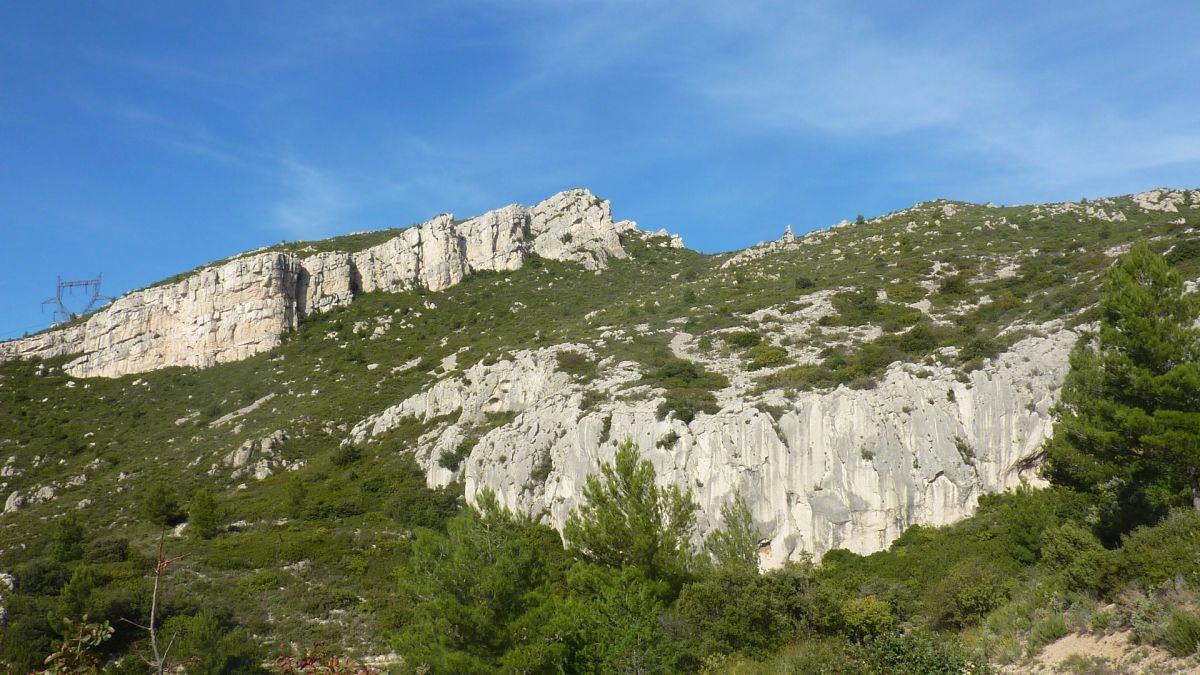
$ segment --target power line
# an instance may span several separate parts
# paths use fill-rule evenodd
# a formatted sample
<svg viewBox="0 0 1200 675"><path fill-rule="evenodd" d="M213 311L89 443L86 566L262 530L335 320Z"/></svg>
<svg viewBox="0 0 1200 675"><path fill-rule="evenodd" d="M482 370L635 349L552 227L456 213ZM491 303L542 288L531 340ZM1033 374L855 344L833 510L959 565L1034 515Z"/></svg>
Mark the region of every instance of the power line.
<svg viewBox="0 0 1200 675"><path fill-rule="evenodd" d="M74 280L63 280L60 275L57 279L56 294L54 298L43 301L43 308L48 305L55 306L54 315L57 322L64 322L73 319L77 316L87 314L111 298L100 294L101 274L94 279ZM65 295L73 294L77 290L82 291L86 299L84 307L78 311L71 310L65 303Z"/></svg>
<svg viewBox="0 0 1200 675"><path fill-rule="evenodd" d="M0 338L7 338L11 336L23 335L31 331L39 330L46 327L39 323L38 325L29 326L25 328L19 328L6 332L0 333Z"/></svg>

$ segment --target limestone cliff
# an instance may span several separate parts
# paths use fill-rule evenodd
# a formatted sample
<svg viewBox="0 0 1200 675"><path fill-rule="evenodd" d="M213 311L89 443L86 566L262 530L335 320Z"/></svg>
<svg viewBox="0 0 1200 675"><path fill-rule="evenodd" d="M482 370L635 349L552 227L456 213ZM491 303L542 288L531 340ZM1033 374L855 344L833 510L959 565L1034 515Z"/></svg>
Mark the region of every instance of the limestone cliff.
<svg viewBox="0 0 1200 675"><path fill-rule="evenodd" d="M0 343L0 362L11 358L48 357L78 354L66 367L72 375L113 377L170 366L205 367L246 357L276 347L285 331L295 326L297 315L295 299L299 264L290 253L270 252L250 255L200 271L180 281L129 293L78 323L20 340Z"/></svg>
<svg viewBox="0 0 1200 675"><path fill-rule="evenodd" d="M630 221L612 222L610 204L583 189L564 191L528 209L514 204L459 223L449 215L440 215L381 244L357 252L324 252L302 258L290 252L274 251L250 254L203 269L179 281L132 292L77 323L18 340L0 343L0 362L16 358L79 355L67 364L66 371L77 377L114 377L172 366L204 367L240 359L271 349L302 317L346 305L360 292L408 290L419 287L441 292L475 271L510 271L520 268L528 254L580 263L593 270L606 266L608 259L626 257L618 235L637 226Z"/></svg>
<svg viewBox="0 0 1200 675"><path fill-rule="evenodd" d="M494 490L504 505L561 528L579 500L586 477L614 456L617 443L631 437L655 466L660 481L692 489L703 513L700 532L708 533L721 506L738 490L747 498L757 524L770 543L761 550L764 566L777 566L805 551L819 553L840 546L863 554L884 548L910 524L949 524L972 513L979 495L1037 481L1033 468L1038 450L1051 431L1050 410L1067 368L1067 355L1078 335L1057 328L1047 336L1025 338L963 381L949 367L923 373L910 364L894 364L876 389L800 393L790 398L777 394L759 399L736 391L715 415L699 415L690 423L657 417L660 393L635 384L642 375L634 362L605 363L600 378L584 386L556 369L555 354L562 349L591 353L586 345L563 345L519 353L492 365L477 365L357 424L348 439L361 444L399 425L406 416L427 420L458 412L454 422L434 428L421 439L417 453L433 484L448 484L457 474L438 463L442 455L454 451L488 412L518 412L514 420L484 433L460 467L469 500L485 487ZM588 408L584 395L589 389L610 394L608 401Z"/></svg>
<svg viewBox="0 0 1200 675"><path fill-rule="evenodd" d="M364 446L363 460L400 448L412 451L432 486L462 480L468 500L491 488L505 506L561 528L580 498L585 481L629 437L654 464L660 481L691 489L701 509L699 538L713 530L722 505L740 491L766 541L759 554L767 567L841 546L864 554L885 547L912 524L947 524L972 514L980 495L1036 483L1038 452L1051 431L1051 410L1105 268L1145 234L1185 266L1193 290L1200 265L1200 191L1163 191L1082 203L1007 208L935 200L889 215L765 243L731 255L709 256L675 249L679 240L657 234L621 241L632 222L613 222L609 203L574 189L527 208L513 204L461 222L445 214L359 250L256 251L128 296L78 323L0 346L0 359L74 355L64 368L74 376L116 376L174 365L204 367L270 350L302 319L331 324L310 342L283 345L269 368L215 400L187 400L139 457L158 452L161 437L174 446L163 458L190 456L187 472L245 482L308 466L309 452L342 442ZM475 323L442 320L446 301L351 302L361 293L449 289L473 273L518 271L532 255L574 263L459 289ZM13 455L0 470L6 511L34 508L73 486L75 472L51 482L28 474L44 460ZM707 412L671 417L667 398L702 378ZM590 273L631 254L641 263L598 276ZM672 385L654 371L673 362L685 384ZM339 307L353 322L315 316ZM226 412L209 421L206 410ZM318 433L322 443L300 441Z"/></svg>

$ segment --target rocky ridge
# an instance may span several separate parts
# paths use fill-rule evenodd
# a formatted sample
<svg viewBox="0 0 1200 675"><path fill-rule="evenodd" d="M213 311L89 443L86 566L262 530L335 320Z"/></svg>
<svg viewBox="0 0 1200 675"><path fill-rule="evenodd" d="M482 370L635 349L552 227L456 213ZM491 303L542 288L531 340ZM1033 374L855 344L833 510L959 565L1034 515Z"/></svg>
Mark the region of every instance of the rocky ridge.
<svg viewBox="0 0 1200 675"><path fill-rule="evenodd" d="M420 439L416 455L433 485L443 485L462 475L469 501L490 488L508 508L537 517L560 530L580 497L585 480L605 461L611 461L620 440L633 439L656 468L659 482L692 489L702 511L701 536L719 524L711 519L737 490L743 494L767 540L760 552L764 567L776 567L806 551L818 554L838 546L866 554L884 548L911 524L943 525L970 515L980 495L1038 481L1035 456L1053 428L1050 410L1067 369L1067 356L1078 335L1047 325L1048 335L1025 338L964 380L948 367L921 373L910 364L894 363L876 389L803 392L790 399L778 394L756 398L744 392L728 397L717 414L700 414L689 423L656 414L662 391L635 385L641 374L635 362L604 363L596 381L581 384L555 368L558 351L590 351L582 344L521 351L492 365L479 364L355 425L349 441L367 443L410 418L426 421L453 414L454 420L434 427ZM511 421L488 431L474 444L460 469L450 470L438 460L455 451L486 413L517 413ZM601 392L609 399L590 407L586 402L587 391Z"/></svg>
<svg viewBox="0 0 1200 675"><path fill-rule="evenodd" d="M79 355L64 367L74 377L114 377L172 366L201 367L242 359L274 348L302 317L348 304L360 292L409 290L418 287L441 292L475 271L510 271L520 268L528 255L575 262L593 270L605 267L609 259L627 257L619 235L637 227L632 221L613 222L610 203L583 189L564 191L530 208L512 205L461 222L444 213L385 242L358 252L331 251L304 257L288 252L274 251L251 253L199 271L176 282L132 292L76 323L26 338L0 343L0 362L16 358Z"/></svg>
<svg viewBox="0 0 1200 675"><path fill-rule="evenodd" d="M660 263L660 287L679 280L683 305L662 294L662 315L652 327L646 292L608 299L581 317L588 330L556 341L536 332L475 351L446 345L463 327L444 333L413 331L415 318L450 309L425 297L411 314L386 307L357 314L352 330L320 333L340 350L360 340L392 344L407 331L429 335L418 351L364 352L360 364L378 389L401 377L415 380L403 394L348 411L351 417L322 433L347 443L373 444L397 429L420 434L411 445L430 485L443 486L462 479L468 501L490 488L510 508L562 528L586 480L625 438L632 438L656 467L660 481L692 489L702 509L700 536L712 530L721 506L740 490L768 541L762 550L763 565L776 566L803 553L842 547L864 553L884 548L910 524L947 524L971 514L980 495L1036 481L1037 455L1051 428L1050 410L1067 368L1067 355L1079 335L1081 305L1055 320L1005 320L996 337L1006 336L989 359L966 368L953 347L942 347L911 361L894 360L866 385L764 388L762 378L793 367L817 367L841 350L847 354L903 330L879 320L839 322L838 300L857 286L841 277L828 278L819 290L799 284L812 265L789 267L786 293L763 296L777 302L725 309L710 299L753 279L779 279L780 260L817 245L826 261L881 259L875 300L916 314L928 327L950 327L995 299L983 292L948 301L939 288L958 273L951 245L965 233L998 240L1037 233L1046 221L1137 225L1151 212L1175 228L1178 215L1200 207L1200 191L1159 190L1128 197L1033 207L1018 214L943 200L856 224L847 222L797 238L793 233L726 258L714 257L709 280ZM609 204L577 189L528 208L513 205L461 222L445 214L361 251L257 251L170 283L130 294L81 324L0 346L0 357L84 353L64 367L69 374L115 375L169 365L209 366L271 349L300 319L349 304L360 293L450 289L475 271L517 271L532 254L598 271L627 253L619 236L635 225L612 221ZM224 445L205 462L212 477L259 480L305 467L305 460L280 452L288 438L301 439L296 418L262 421L276 407L328 396L324 386L300 389L294 377L203 417L198 407L172 416L174 428L204 427ZM727 385L712 392L716 410L684 421L661 412L667 391L648 384L650 367L613 348L650 335L677 358L722 376ZM971 251L978 266L968 283L1004 293L993 281L1031 277L1038 250ZM8 513L53 500L73 483L62 480L13 485L4 506ZM780 366L748 367L746 352L729 348L726 337L752 328L764 345L787 353ZM1105 246L1077 279L1086 284L1130 243L1101 239ZM564 373L558 358L569 350L596 364L595 376ZM621 266L608 279L645 274L659 260L648 256L646 266ZM548 271L524 290L542 294L563 277ZM503 303L515 315L542 297L526 295ZM706 327L692 318L716 307L727 319ZM649 236L645 248L680 246L671 236ZM928 267L892 273L891 266L918 258ZM0 469L0 477L15 477L23 466L11 458ZM1086 250L1073 246L1055 265ZM1048 277L1047 287L1067 283L1064 277ZM693 291L709 283L705 300Z"/></svg>

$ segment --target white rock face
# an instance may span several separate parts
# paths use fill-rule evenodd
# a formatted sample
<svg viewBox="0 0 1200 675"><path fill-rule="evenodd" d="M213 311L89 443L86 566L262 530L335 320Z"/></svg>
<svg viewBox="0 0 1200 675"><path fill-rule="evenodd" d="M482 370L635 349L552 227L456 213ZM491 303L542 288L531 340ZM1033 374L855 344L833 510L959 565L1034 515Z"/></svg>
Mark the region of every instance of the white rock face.
<svg viewBox="0 0 1200 675"><path fill-rule="evenodd" d="M289 438L284 430L277 430L264 438L248 440L222 458L222 464L232 469L231 478L237 479L247 474L253 475L257 481L270 477L278 468L289 469L299 466L299 463L289 463L279 456L279 451ZM215 475L220 467L215 465L209 470L210 475Z"/></svg>
<svg viewBox="0 0 1200 675"><path fill-rule="evenodd" d="M425 470L431 485L439 486L447 484L455 478L457 472L446 469L438 461L444 454L452 452L466 439L474 426L484 422L488 413L520 412L572 387L570 376L557 370L557 351L572 350L590 354L592 350L582 345L559 345L544 350L519 352L511 358L487 365L478 362L460 378L443 379L421 392L381 412L359 422L350 431L349 440L356 443L364 443L401 425L405 419L413 418L425 422L447 415L457 415L452 423L433 430L420 440L415 457Z"/></svg>
<svg viewBox="0 0 1200 675"><path fill-rule="evenodd" d="M1156 211L1173 213L1178 212L1180 206L1187 201L1187 192L1165 188L1159 188L1147 192L1131 195L1131 198L1138 207L1148 211Z"/></svg>
<svg viewBox="0 0 1200 675"><path fill-rule="evenodd" d="M246 255L185 277L181 281L131 292L79 323L22 339L0 343L0 362L20 358L80 355L65 366L66 373L79 377L114 377L172 366L206 367L247 357L274 348L300 318L347 304L359 292L408 290L419 286L441 292L475 271L510 271L519 269L530 252L553 259L577 262L592 270L604 267L609 259L627 257L618 235L637 226L630 221L612 222L610 204L582 189L563 192L529 209L514 204L459 223L449 215L439 216L379 245L357 252L324 252L301 259L288 252L266 252Z"/></svg>
<svg viewBox="0 0 1200 675"><path fill-rule="evenodd" d="M5 502L3 513L7 514L17 512L27 504L27 499L20 491L15 491L9 494Z"/></svg>
<svg viewBox="0 0 1200 675"><path fill-rule="evenodd" d="M293 256L283 253L264 253L245 257L200 271L176 283L153 287L127 294L79 324L18 340L0 343L0 362L15 358L82 354L64 367L71 375L113 377L171 366L205 367L250 356L278 345L283 333L295 325L295 285L298 265Z"/></svg>
<svg viewBox="0 0 1200 675"><path fill-rule="evenodd" d="M691 488L702 510L701 535L716 527L719 508L740 490L771 546L764 550L764 565L777 566L807 550L818 555L839 546L864 554L884 548L911 524L944 525L972 514L980 495L1038 481L1033 470L1037 453L1053 427L1050 410L1066 372L1075 332L1059 331L1048 337L1028 337L960 383L949 368L921 378L913 365L894 364L876 389L803 393L785 403L779 417L749 400L726 399L718 414L697 416L693 423L657 419L658 395L638 399L640 387L626 388L640 377L634 364L607 365L600 380L582 386L556 371L555 352L571 345L518 353L512 360L475 367L356 425L350 438L361 443L396 426L406 416L429 420L461 409L459 421L434 428L419 440L418 456L434 486L447 483L456 475L435 461L461 441L465 426L487 411L518 412L514 420L483 434L459 469L470 501L485 487L494 490L504 506L535 516L560 530L580 498L587 476L613 458L618 441L631 437L656 469L659 482ZM617 391L623 395L583 411L584 390ZM667 448L658 445L670 431L679 438Z"/></svg>
<svg viewBox="0 0 1200 675"><path fill-rule="evenodd" d="M351 254L343 252L336 251L316 254L301 261L301 270L297 283L296 298L300 317L323 312L347 304L354 299L354 268Z"/></svg>
<svg viewBox="0 0 1200 675"><path fill-rule="evenodd" d="M533 251L542 257L579 263L592 270L605 267L610 257L623 259L627 257L619 239L620 232L636 229L636 224L631 221L612 222L610 201L599 199L586 190L578 189L560 193L530 208L530 232L534 238Z"/></svg>

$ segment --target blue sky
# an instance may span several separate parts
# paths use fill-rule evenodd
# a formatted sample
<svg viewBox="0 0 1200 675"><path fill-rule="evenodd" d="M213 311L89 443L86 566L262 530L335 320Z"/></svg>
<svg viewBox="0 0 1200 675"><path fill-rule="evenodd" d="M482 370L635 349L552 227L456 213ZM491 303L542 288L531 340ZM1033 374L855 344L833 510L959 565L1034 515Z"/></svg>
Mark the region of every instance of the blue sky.
<svg viewBox="0 0 1200 675"><path fill-rule="evenodd" d="M1193 2L649 2L493 2L210 3L14 2L0 5L0 339L48 324L39 302L52 295L56 275L79 278L101 273L112 296L231 253L271 243L415 223L445 210L466 216L514 202L529 204L567 187L586 186L613 202L615 215L681 233L690 246L709 252L739 248L779 235L787 223L806 231L858 214L875 215L937 197L1016 203L1123 194L1157 186L1200 187L1200 4Z"/></svg>

